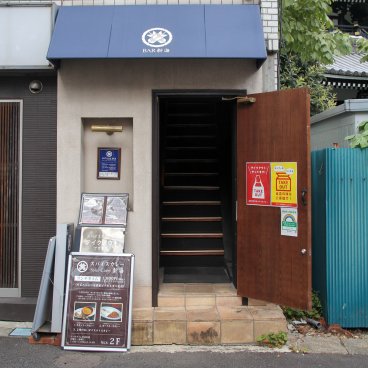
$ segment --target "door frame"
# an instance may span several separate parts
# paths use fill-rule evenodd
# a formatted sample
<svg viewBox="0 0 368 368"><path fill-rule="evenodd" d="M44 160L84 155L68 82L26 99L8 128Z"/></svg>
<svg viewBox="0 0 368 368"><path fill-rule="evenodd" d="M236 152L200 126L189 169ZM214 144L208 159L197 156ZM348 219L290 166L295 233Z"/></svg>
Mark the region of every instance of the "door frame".
<svg viewBox="0 0 368 368"><path fill-rule="evenodd" d="M19 184L18 193L19 193L18 198L18 253L17 268L18 288L0 288L0 297L21 297L21 278L22 246L21 248L22 240L22 158L23 146L22 148L23 140L23 99L8 99L0 99L0 103L19 103L19 135L18 139L19 159L18 163L19 177L18 186Z"/></svg>
<svg viewBox="0 0 368 368"><path fill-rule="evenodd" d="M160 243L160 130L159 107L160 98L167 97L220 97L224 96L228 97L247 96L247 90L231 89L180 89L178 90L152 90L152 306L155 307L158 305L158 296L160 277L159 273ZM234 251L236 255L236 243Z"/></svg>

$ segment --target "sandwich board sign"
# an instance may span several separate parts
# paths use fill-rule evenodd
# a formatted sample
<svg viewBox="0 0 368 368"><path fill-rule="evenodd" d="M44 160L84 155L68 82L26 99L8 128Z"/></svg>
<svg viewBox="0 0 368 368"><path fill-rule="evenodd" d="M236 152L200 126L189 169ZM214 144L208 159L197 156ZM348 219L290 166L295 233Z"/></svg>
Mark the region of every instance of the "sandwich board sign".
<svg viewBox="0 0 368 368"><path fill-rule="evenodd" d="M130 349L131 341L132 301L133 284L134 254L105 254L81 253L73 252L69 257L68 274L62 338L62 347L66 350L109 351L126 351Z"/></svg>

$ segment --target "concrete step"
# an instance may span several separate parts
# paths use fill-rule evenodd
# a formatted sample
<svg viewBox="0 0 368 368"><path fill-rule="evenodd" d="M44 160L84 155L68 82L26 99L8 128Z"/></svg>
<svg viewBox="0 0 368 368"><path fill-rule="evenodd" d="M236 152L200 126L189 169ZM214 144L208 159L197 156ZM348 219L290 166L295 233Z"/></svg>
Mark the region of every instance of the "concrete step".
<svg viewBox="0 0 368 368"><path fill-rule="evenodd" d="M158 308L133 309L133 322L132 345L172 344L213 345L254 343L260 335L272 332L287 331L287 323L280 307L276 305L250 299L247 307L242 305L242 299L237 296L236 289L231 283L217 284L168 284L162 283L160 287L158 298L159 304Z"/></svg>
<svg viewBox="0 0 368 368"><path fill-rule="evenodd" d="M243 344L256 342L257 337L263 334L272 332L287 331L287 324L280 307L273 305L265 306L214 306L162 307L133 310L132 339L132 345L178 344L185 345L208 345Z"/></svg>
<svg viewBox="0 0 368 368"><path fill-rule="evenodd" d="M236 289L231 283L221 284L186 284L164 283L160 285L158 297L158 307L181 307L204 306L242 306L242 298L237 296Z"/></svg>

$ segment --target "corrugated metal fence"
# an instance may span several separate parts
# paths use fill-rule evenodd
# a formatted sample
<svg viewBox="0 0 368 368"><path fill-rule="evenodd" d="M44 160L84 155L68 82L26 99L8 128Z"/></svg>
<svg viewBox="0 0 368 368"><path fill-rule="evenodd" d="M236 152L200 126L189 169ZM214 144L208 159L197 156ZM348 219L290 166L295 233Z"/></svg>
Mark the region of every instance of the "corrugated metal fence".
<svg viewBox="0 0 368 368"><path fill-rule="evenodd" d="M345 327L368 327L368 150L352 149L325 149L312 153L312 173L313 207L312 212L313 224L313 288L319 291L328 323L337 323Z"/></svg>

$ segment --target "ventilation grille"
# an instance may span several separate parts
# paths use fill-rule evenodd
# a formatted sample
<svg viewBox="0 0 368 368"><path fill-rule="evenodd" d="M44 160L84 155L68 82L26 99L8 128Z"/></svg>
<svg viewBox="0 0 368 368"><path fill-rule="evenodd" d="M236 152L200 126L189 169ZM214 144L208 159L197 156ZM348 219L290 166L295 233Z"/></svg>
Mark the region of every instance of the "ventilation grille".
<svg viewBox="0 0 368 368"><path fill-rule="evenodd" d="M18 288L18 268L19 228L19 141L20 119L20 102L2 102L0 105L0 288Z"/></svg>

